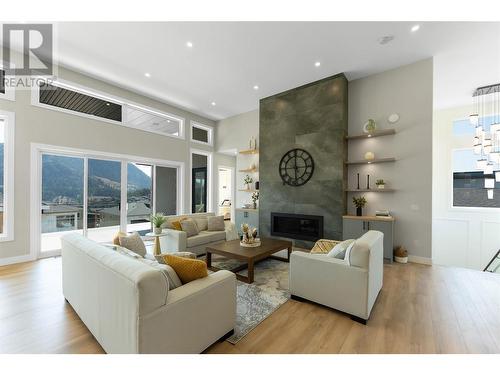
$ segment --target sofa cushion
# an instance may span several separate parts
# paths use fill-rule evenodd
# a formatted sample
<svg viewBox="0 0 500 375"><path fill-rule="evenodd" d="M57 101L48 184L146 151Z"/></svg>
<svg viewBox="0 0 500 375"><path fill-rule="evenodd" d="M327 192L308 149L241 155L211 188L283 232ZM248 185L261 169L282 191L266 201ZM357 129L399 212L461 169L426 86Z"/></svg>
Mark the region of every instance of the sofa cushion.
<svg viewBox="0 0 500 375"><path fill-rule="evenodd" d="M191 237L190 236L187 240L187 248L193 247L217 241L225 240L225 231L211 231L213 232L205 231L201 231L198 235Z"/></svg>
<svg viewBox="0 0 500 375"><path fill-rule="evenodd" d="M212 217L208 217L208 231L224 231L225 229L224 220L224 216L214 216Z"/></svg>
<svg viewBox="0 0 500 375"><path fill-rule="evenodd" d="M199 231L203 231L208 229L208 221L207 217L194 217L194 219L197 225Z"/></svg>
<svg viewBox="0 0 500 375"><path fill-rule="evenodd" d="M187 219L181 221L180 223L182 230L186 232L188 238L197 235L199 232L196 222L192 219L191 218L187 218Z"/></svg>
<svg viewBox="0 0 500 375"><path fill-rule="evenodd" d="M147 254L146 248L143 241L137 232L133 232L132 234L119 237L120 246L124 247L134 252L142 257L143 257Z"/></svg>
<svg viewBox="0 0 500 375"><path fill-rule="evenodd" d="M184 284L188 283L197 279L203 278L208 276L207 266L205 262L201 260L187 258L175 256L176 255L165 254L164 257L165 262L174 269L177 274L182 282Z"/></svg>

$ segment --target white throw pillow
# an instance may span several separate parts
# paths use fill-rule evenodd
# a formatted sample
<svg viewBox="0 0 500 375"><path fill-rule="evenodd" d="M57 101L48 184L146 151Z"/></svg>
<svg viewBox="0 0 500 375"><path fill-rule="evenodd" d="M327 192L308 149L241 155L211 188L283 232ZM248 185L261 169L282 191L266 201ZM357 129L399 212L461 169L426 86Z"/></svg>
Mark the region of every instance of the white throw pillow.
<svg viewBox="0 0 500 375"><path fill-rule="evenodd" d="M225 230L224 217L225 216L209 216L208 219L208 231L223 231Z"/></svg>
<svg viewBox="0 0 500 375"><path fill-rule="evenodd" d="M332 250L327 254L328 257L332 257L338 259L343 260L348 264L350 264L349 259L350 251L356 240L352 239L348 239L348 240L343 241L334 246Z"/></svg>
<svg viewBox="0 0 500 375"><path fill-rule="evenodd" d="M352 249L354 246L356 242L356 240L354 240L348 247L346 251L346 253L344 259L344 263L349 266L351 265L350 262L350 256Z"/></svg>
<svg viewBox="0 0 500 375"><path fill-rule="evenodd" d="M192 219L186 219L181 221L180 220L181 227L184 232L186 232L188 238L196 235L198 235L199 231L196 222Z"/></svg>
<svg viewBox="0 0 500 375"><path fill-rule="evenodd" d="M196 223L199 230L200 231L206 231L208 228L208 221L207 217L195 217L194 219Z"/></svg>
<svg viewBox="0 0 500 375"><path fill-rule="evenodd" d="M132 234L125 236L120 236L119 238L120 246L124 247L132 251L142 257L143 257L147 254L146 248L143 241L140 236L137 232L133 232Z"/></svg>

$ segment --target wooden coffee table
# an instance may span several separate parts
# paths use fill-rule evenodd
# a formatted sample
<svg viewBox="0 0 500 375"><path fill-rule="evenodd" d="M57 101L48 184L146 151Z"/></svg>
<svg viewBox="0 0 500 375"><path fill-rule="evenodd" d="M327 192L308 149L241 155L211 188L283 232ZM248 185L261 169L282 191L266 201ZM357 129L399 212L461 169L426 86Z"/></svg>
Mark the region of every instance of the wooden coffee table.
<svg viewBox="0 0 500 375"><path fill-rule="evenodd" d="M206 260L207 266L210 270L217 271L221 269L212 266L212 254L216 254L221 255L227 258L243 261L247 263L230 270L236 274L238 280L251 284L254 280L254 264L267 258L277 259L282 261L289 262L292 249L292 242L290 241L267 238L260 238L262 244L257 247L244 247L240 246L240 240L234 240L212 245L206 248ZM288 250L287 259L271 255L284 249ZM248 276L246 276L236 273L248 267Z"/></svg>

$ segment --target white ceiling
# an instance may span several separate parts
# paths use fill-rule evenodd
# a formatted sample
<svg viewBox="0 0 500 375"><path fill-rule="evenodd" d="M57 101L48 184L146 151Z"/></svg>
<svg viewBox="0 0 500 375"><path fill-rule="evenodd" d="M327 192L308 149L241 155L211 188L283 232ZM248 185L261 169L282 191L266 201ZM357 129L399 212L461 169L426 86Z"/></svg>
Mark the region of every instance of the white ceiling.
<svg viewBox="0 0 500 375"><path fill-rule="evenodd" d="M57 29L58 59L63 65L175 105L216 120L258 108L258 99L344 71L349 81L433 56L442 56L438 73L444 77L435 77L435 106L440 107L454 105L459 102L470 101L470 95L477 82L488 84L497 83L500 72L500 23L439 23L422 22L420 29L414 33L409 30L416 22L216 22L212 23L194 22L167 22L163 23L59 23ZM394 35L394 41L381 46L377 40L384 35ZM482 57L477 55L479 46L484 53L485 65L477 64ZM194 43L192 49L186 46L187 41ZM313 66L316 61L322 62L319 68ZM147 72L151 74L151 79L143 75ZM260 90L254 90L253 85L258 85Z"/></svg>

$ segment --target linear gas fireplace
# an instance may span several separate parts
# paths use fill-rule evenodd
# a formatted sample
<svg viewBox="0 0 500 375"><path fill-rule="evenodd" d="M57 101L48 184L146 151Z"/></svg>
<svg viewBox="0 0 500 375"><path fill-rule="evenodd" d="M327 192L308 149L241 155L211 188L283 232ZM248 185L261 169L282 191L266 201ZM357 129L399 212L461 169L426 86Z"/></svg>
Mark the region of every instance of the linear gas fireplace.
<svg viewBox="0 0 500 375"><path fill-rule="evenodd" d="M316 241L323 237L323 216L304 215L300 214L276 213L271 213L271 235L281 237L296 239L310 241Z"/></svg>

